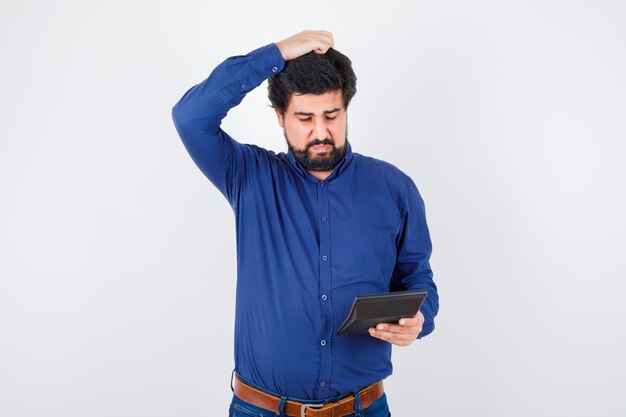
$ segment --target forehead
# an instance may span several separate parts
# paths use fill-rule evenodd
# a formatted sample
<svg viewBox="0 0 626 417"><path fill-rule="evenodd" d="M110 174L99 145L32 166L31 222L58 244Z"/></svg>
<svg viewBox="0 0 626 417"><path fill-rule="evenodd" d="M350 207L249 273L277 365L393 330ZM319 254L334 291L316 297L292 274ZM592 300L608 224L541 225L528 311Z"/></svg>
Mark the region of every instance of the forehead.
<svg viewBox="0 0 626 417"><path fill-rule="evenodd" d="M341 90L334 90L317 95L315 94L291 94L286 111L289 113L303 112L321 114L325 111L331 110L337 108L343 108L343 98Z"/></svg>

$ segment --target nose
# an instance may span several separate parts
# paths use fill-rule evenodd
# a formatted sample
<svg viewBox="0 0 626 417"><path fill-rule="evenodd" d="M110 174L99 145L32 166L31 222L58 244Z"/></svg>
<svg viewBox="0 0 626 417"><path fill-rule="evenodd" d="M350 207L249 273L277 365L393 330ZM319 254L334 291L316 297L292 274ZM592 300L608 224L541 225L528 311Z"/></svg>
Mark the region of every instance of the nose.
<svg viewBox="0 0 626 417"><path fill-rule="evenodd" d="M314 138L319 140L322 141L330 137L330 136L325 120L322 119L324 118L316 118L315 120L315 124L313 128L312 134Z"/></svg>

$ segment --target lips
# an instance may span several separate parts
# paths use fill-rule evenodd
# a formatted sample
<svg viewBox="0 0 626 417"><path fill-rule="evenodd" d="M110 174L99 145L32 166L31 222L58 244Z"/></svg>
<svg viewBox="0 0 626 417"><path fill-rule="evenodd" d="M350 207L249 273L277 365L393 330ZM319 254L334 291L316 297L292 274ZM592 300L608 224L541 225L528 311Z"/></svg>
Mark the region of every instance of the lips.
<svg viewBox="0 0 626 417"><path fill-rule="evenodd" d="M331 145L324 144L320 145L316 145L310 148L314 151L319 152L323 152L328 151L332 149L332 147Z"/></svg>

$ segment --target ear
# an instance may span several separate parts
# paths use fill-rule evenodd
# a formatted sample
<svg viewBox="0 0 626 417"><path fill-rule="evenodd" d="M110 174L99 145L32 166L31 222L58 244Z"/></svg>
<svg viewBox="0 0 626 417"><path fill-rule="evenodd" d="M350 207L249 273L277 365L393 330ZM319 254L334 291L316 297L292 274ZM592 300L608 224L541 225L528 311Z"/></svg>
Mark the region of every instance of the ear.
<svg viewBox="0 0 626 417"><path fill-rule="evenodd" d="M273 109L275 110L277 116L278 122L281 128L284 128L284 120L283 116L278 108Z"/></svg>

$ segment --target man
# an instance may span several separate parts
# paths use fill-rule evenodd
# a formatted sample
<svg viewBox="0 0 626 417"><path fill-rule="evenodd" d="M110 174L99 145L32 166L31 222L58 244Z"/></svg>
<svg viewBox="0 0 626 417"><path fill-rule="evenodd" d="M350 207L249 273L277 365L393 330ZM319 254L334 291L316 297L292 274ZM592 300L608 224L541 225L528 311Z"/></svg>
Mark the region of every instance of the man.
<svg viewBox="0 0 626 417"><path fill-rule="evenodd" d="M332 33L325 31L305 31L242 55L230 57L216 67L207 79L189 89L172 109L175 126L186 148L198 167L228 200L236 216L238 288L236 293L234 394L229 415L388 416L389 412L381 381L392 373L391 345L405 346L433 331L438 307L438 296L429 263L431 243L425 217L424 204L412 179L391 164L353 152L347 138L347 108L356 91L356 79L349 59L334 49ZM288 153L276 153L254 145L239 143L219 127L228 110L238 105L246 94L269 78L269 97L288 145ZM393 323L380 323L367 334L335 335L356 295L415 289L428 290L428 295L416 316Z"/></svg>

